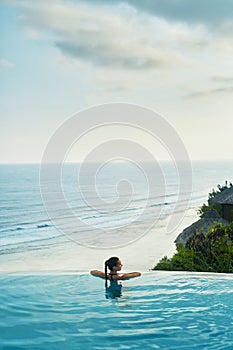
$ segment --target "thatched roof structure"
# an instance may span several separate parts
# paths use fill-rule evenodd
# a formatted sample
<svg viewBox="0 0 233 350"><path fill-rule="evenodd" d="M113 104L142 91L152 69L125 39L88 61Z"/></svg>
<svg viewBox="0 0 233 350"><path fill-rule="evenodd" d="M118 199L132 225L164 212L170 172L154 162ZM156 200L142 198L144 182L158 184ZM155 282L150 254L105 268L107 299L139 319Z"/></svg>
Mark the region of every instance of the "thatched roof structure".
<svg viewBox="0 0 233 350"><path fill-rule="evenodd" d="M222 219L216 210L209 210L204 217L200 219L188 227L183 230L178 236L175 241L175 243L180 243L184 245L186 244L189 238L201 232L204 233L208 233L209 229L213 226L213 224L217 222L222 224L225 226L229 224L230 223L226 220Z"/></svg>
<svg viewBox="0 0 233 350"><path fill-rule="evenodd" d="M215 196L214 197L209 199L209 204L219 203L220 204L229 204L233 205L233 186L232 186L228 188L219 193Z"/></svg>

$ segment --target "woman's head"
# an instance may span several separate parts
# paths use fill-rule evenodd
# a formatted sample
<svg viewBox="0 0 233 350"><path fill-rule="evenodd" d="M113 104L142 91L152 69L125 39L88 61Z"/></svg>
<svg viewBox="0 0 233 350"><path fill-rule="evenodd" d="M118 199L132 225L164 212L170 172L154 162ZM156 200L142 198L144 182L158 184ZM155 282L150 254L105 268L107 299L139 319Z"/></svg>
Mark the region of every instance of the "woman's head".
<svg viewBox="0 0 233 350"><path fill-rule="evenodd" d="M121 260L117 257L113 257L109 258L106 262L105 260L105 265L110 271L111 272L115 272L120 271L123 265L122 266Z"/></svg>

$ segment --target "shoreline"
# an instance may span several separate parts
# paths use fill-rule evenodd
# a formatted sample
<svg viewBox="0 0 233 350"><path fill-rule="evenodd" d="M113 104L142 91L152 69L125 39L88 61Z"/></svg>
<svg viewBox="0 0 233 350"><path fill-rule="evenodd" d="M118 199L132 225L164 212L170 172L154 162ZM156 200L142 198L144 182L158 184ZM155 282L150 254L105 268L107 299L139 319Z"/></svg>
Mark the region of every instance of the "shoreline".
<svg viewBox="0 0 233 350"><path fill-rule="evenodd" d="M55 246L51 246L33 250L25 250L20 252L0 255L0 273L11 273L17 270L18 272L25 271L38 271L42 272L53 271L89 271L93 269L103 270L103 262L110 256L120 256L124 265L124 269L128 271L147 271L153 268L156 263L165 255L170 256L175 252L175 239L182 230L197 219L197 207L193 207L186 210L182 221L176 229L170 234L166 234L166 228L171 216L168 216L159 222L142 237L134 242L120 248L106 249L88 248L68 240L60 243Z"/></svg>

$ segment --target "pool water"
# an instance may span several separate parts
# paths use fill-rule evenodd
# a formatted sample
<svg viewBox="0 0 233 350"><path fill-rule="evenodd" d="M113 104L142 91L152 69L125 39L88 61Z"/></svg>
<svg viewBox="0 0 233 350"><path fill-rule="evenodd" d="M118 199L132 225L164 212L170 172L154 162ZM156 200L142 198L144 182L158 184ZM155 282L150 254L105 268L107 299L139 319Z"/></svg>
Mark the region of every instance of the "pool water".
<svg viewBox="0 0 233 350"><path fill-rule="evenodd" d="M0 275L0 349L31 349L52 349L56 350L73 349L81 350L96 349L199 349L233 349L233 277L224 275L179 273L161 272L157 271L143 274L140 278L122 282L120 293L105 293L104 281L86 274L64 274Z"/></svg>

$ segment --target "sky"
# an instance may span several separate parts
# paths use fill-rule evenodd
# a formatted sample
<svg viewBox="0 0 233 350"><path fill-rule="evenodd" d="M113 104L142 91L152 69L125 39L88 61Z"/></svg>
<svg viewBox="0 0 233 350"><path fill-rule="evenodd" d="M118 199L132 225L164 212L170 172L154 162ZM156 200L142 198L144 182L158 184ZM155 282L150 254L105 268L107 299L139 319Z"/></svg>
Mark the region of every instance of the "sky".
<svg viewBox="0 0 233 350"><path fill-rule="evenodd" d="M69 118L81 110L105 103L122 102L140 105L158 112L176 130L184 144L191 160L232 160L233 92L233 0L227 0L121 0L94 0L12 1L0 1L0 114L1 118L0 139L0 163L36 163L40 162L49 140L56 130ZM104 142L105 138L116 137L116 129L98 131L98 135L91 134L91 146L87 138L82 140L79 149L83 151L94 146L95 142ZM157 157L167 158L166 152L156 145L150 145L146 134L136 135L140 143L152 148ZM71 161L78 161L82 158L77 149L67 158ZM126 133L130 136L131 131L127 129Z"/></svg>

